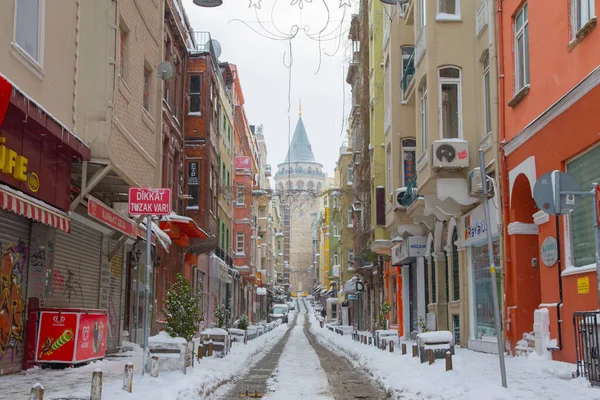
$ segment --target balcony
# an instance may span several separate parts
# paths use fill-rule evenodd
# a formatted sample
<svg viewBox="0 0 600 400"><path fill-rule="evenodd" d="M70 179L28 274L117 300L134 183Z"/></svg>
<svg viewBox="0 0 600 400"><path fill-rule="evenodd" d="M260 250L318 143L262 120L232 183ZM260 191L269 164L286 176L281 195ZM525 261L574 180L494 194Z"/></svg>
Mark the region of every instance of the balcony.
<svg viewBox="0 0 600 400"><path fill-rule="evenodd" d="M414 58L415 58L414 63L415 67L418 67L422 59L425 54L427 46L427 38L426 29L424 26L419 33L418 37L415 43Z"/></svg>
<svg viewBox="0 0 600 400"><path fill-rule="evenodd" d="M220 248L215 249L215 255L224 262L230 267L233 267L233 260L231 256L223 249L219 247Z"/></svg>
<svg viewBox="0 0 600 400"><path fill-rule="evenodd" d="M402 198L401 203L403 206L408 207L412 205L418 198L417 191L417 176L415 175L414 177L409 183L406 188L406 192Z"/></svg>

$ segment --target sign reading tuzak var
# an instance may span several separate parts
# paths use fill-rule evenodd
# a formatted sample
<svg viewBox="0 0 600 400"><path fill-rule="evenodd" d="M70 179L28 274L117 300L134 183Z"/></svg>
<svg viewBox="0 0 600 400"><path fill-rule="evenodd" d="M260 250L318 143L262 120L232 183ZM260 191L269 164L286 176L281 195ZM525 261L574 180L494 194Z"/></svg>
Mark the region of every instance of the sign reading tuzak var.
<svg viewBox="0 0 600 400"><path fill-rule="evenodd" d="M145 188L131 187L129 190L129 215L169 215L171 212L171 190L164 188Z"/></svg>

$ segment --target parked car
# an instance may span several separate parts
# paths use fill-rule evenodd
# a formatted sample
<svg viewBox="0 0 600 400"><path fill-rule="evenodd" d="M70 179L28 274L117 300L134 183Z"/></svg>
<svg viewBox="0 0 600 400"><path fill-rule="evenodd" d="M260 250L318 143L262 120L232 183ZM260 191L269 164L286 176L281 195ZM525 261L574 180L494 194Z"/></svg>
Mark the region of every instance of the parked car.
<svg viewBox="0 0 600 400"><path fill-rule="evenodd" d="M288 301L290 302L286 302L286 303L291 311L295 310L295 302L293 301Z"/></svg>
<svg viewBox="0 0 600 400"><path fill-rule="evenodd" d="M269 322L273 321L280 320L284 323L288 323L289 306L286 304L274 304L273 307L272 311L270 312L268 316L268 320Z"/></svg>

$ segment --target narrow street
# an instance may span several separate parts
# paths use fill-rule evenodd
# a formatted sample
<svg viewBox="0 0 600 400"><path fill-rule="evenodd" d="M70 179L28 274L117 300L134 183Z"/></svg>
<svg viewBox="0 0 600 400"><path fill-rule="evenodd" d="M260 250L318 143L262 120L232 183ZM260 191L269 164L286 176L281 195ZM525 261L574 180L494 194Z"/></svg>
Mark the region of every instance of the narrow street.
<svg viewBox="0 0 600 400"><path fill-rule="evenodd" d="M234 383L220 390L225 394L215 394L214 399L224 400L244 398L248 390L248 395L270 400L285 399L334 399L339 400L362 399L388 399L387 394L374 386L365 374L355 369L347 360L321 345L310 331L309 310L304 301L299 301L298 308L286 334L262 359L255 364L249 372Z"/></svg>

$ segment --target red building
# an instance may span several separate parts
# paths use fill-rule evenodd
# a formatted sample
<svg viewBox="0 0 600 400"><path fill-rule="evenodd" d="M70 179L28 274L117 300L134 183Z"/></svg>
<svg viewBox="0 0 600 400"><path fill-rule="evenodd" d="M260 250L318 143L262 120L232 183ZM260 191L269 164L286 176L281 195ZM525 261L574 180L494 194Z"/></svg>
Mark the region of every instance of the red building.
<svg viewBox="0 0 600 400"><path fill-rule="evenodd" d="M597 29L594 10L600 10L600 0L573 0L568 2L503 0L498 10L499 50L500 135L503 172L506 273L505 290L506 336L512 350L526 346L523 336L535 339L535 350L541 353L551 349L554 359L570 362L576 361L573 312L598 310L597 281L593 229L592 203L590 198L583 199L580 206L567 216L556 218L538 209L532 195L534 186L542 175L555 170L569 173L579 184L582 190L590 190L592 182L600 182L600 135L600 33ZM558 254L552 254L552 247L543 245L559 241Z"/></svg>

